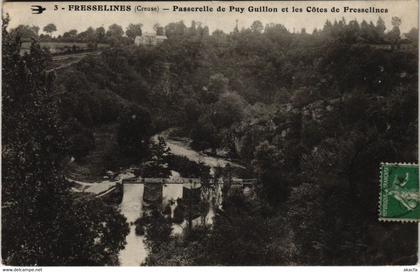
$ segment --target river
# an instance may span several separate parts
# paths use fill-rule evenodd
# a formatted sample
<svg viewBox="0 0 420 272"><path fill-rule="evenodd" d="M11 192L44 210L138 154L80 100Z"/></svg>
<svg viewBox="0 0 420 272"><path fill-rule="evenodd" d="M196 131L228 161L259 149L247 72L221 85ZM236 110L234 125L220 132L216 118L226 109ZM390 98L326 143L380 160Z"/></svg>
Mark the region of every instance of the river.
<svg viewBox="0 0 420 272"><path fill-rule="evenodd" d="M120 206L121 212L127 219L127 221L130 225L130 231L126 238L127 243L124 249L120 252L119 259L121 266L138 266L142 264L147 256L147 252L144 241L144 236L137 236L135 232L135 228L134 221L138 218L142 216L143 208L143 202L144 184L124 184L123 193L123 198Z"/></svg>

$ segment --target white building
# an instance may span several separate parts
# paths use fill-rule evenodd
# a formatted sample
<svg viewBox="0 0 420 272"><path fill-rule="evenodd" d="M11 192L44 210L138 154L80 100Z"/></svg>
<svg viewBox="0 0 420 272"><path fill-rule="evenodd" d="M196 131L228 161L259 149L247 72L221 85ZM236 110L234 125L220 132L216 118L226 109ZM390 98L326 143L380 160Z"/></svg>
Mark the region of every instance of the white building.
<svg viewBox="0 0 420 272"><path fill-rule="evenodd" d="M157 35L154 33L146 33L148 32L144 33L143 32L142 36L136 36L134 43L138 46L142 45L147 46L154 46L161 43L165 40L167 39L166 35Z"/></svg>

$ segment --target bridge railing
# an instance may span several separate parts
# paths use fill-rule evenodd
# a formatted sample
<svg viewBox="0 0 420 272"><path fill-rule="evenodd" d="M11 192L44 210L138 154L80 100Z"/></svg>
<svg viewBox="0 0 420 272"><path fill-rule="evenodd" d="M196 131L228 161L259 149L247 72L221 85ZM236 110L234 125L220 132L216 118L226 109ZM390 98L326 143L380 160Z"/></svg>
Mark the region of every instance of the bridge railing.
<svg viewBox="0 0 420 272"><path fill-rule="evenodd" d="M133 178L128 178L123 180L122 182L128 184L191 184L191 183L195 184L202 183L200 178L177 178L173 179L169 178L150 178L137 177ZM256 184L257 180L258 179L244 179L234 178L231 180L231 184L234 185L252 186ZM224 184L223 180L215 182L214 180L211 180L207 183L212 184Z"/></svg>
<svg viewBox="0 0 420 272"><path fill-rule="evenodd" d="M136 184L138 183L143 184L147 183L152 184L182 184L197 183L201 183L201 179L199 178L180 178L176 179L164 178L149 178L137 177L135 178L131 178L125 179L124 178L123 183Z"/></svg>

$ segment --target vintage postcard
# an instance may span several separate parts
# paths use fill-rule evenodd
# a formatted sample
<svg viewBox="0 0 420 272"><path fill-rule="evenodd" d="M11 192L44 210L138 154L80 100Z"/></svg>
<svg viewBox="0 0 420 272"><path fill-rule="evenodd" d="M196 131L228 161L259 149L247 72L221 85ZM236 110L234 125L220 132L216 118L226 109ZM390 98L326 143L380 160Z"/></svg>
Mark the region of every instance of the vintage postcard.
<svg viewBox="0 0 420 272"><path fill-rule="evenodd" d="M102 1L5 1L2 7L2 124L1 241L2 266L312 266L415 265L418 261L418 223L420 219L420 199L418 169L418 0L389 0L385 1L141 1L122 2Z"/></svg>

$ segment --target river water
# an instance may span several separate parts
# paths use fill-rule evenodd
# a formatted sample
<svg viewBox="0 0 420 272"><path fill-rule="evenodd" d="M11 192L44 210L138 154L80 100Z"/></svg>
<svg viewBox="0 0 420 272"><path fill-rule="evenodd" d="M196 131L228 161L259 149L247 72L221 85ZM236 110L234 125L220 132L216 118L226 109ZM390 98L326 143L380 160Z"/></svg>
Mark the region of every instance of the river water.
<svg viewBox="0 0 420 272"><path fill-rule="evenodd" d="M126 238L127 243L124 249L120 253L119 257L120 265L125 266L138 266L142 264L147 256L147 252L144 241L144 236L137 236L135 233L135 225L133 224L136 219L142 216L143 208L143 202L144 184L124 184L123 193L123 197L120 208L121 208L121 212L127 219L127 221L130 225L130 231Z"/></svg>

